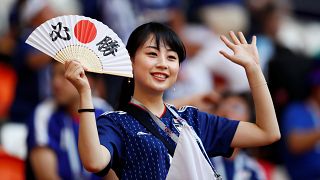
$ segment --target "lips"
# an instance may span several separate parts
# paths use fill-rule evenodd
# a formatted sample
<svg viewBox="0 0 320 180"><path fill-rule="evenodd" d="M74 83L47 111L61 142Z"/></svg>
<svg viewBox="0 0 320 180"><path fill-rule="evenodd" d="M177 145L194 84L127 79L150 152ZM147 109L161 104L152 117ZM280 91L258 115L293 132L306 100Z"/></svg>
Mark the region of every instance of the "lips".
<svg viewBox="0 0 320 180"><path fill-rule="evenodd" d="M165 73L155 72L156 73L151 73L151 74L155 79L163 81L167 79L169 75Z"/></svg>

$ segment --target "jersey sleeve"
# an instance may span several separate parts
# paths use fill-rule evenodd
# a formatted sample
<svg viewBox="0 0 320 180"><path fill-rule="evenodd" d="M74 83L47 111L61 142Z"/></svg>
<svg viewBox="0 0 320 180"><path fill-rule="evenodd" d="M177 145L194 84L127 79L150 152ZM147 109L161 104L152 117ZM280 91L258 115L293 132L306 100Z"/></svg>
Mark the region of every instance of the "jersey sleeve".
<svg viewBox="0 0 320 180"><path fill-rule="evenodd" d="M199 138L200 137L207 152L210 157L222 155L221 156L229 157L231 156L233 152L233 148L230 146L234 136L239 123L239 121L231 120L221 117L199 111L198 114L200 134Z"/></svg>
<svg viewBox="0 0 320 180"><path fill-rule="evenodd" d="M46 102L42 103L38 106L36 108L32 114L28 119L28 125L27 123L28 129L27 143L28 151L30 151L36 147L47 147L53 149L54 151L60 148L60 137L59 132L60 134L61 127L59 127L59 123L57 119L57 115L53 113L55 109L55 104L51 101L44 101Z"/></svg>
<svg viewBox="0 0 320 180"><path fill-rule="evenodd" d="M123 144L120 130L119 128L111 118L106 116L107 115L101 115L97 120L97 126L100 143L100 144L104 146L109 150L111 157L110 164L101 171L95 174L102 176L106 175L110 168L116 170L119 168L120 164L120 160L122 159L123 153Z"/></svg>

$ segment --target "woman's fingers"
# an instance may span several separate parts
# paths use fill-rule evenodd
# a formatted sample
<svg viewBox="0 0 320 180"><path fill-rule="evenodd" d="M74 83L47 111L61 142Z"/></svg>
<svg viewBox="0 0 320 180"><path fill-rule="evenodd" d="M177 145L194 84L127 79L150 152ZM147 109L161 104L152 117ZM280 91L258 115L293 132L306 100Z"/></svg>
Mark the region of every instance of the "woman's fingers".
<svg viewBox="0 0 320 180"><path fill-rule="evenodd" d="M220 38L225 44L225 45L231 49L232 50L233 50L235 45L229 41L226 37L227 36L221 35Z"/></svg>
<svg viewBox="0 0 320 180"><path fill-rule="evenodd" d="M65 64L65 72L67 70L70 64L70 61L68 60L66 60L64 64Z"/></svg>
<svg viewBox="0 0 320 180"><path fill-rule="evenodd" d="M73 65L80 66L86 71L88 70L88 68L82 65L80 61L76 60L72 60L72 61L68 61L70 65L70 62L72 62Z"/></svg>
<svg viewBox="0 0 320 180"><path fill-rule="evenodd" d="M222 35L221 34L220 38L226 45L228 47L232 50L234 50L235 46L243 44L248 44L243 33L242 32L238 32L239 39L233 31L230 31L229 34L230 37L232 41L233 42L229 41L229 40L226 36Z"/></svg>
<svg viewBox="0 0 320 180"><path fill-rule="evenodd" d="M76 77L81 76L80 72L82 73L84 70L81 64L79 63L81 62L75 61L69 61L69 60L65 62L65 74L66 78L70 80L74 78L78 78Z"/></svg>
<svg viewBox="0 0 320 180"><path fill-rule="evenodd" d="M238 32L238 35L240 39L240 42L243 44L248 44L242 32Z"/></svg>
<svg viewBox="0 0 320 180"><path fill-rule="evenodd" d="M253 35L252 40L251 44L255 46L256 46L256 38L257 40L256 36L254 36Z"/></svg>
<svg viewBox="0 0 320 180"><path fill-rule="evenodd" d="M229 35L234 43L234 44L238 45L241 44L241 43L233 31L231 31L230 30Z"/></svg>
<svg viewBox="0 0 320 180"><path fill-rule="evenodd" d="M80 77L81 79L83 77L84 71L82 68L77 68L74 72L73 74L77 77L76 78Z"/></svg>
<svg viewBox="0 0 320 180"><path fill-rule="evenodd" d="M233 60L233 57L229 54L224 51L219 51L219 53L223 55L225 57L230 60Z"/></svg>

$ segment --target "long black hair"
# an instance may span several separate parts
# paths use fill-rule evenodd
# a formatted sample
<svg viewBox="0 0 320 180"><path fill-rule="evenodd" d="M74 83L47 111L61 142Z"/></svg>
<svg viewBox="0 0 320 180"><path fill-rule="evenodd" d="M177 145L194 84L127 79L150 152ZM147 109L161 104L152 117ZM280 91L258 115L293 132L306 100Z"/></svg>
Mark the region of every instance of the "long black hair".
<svg viewBox="0 0 320 180"><path fill-rule="evenodd" d="M180 63L185 59L186 55L186 51L183 43L175 32L167 26L163 24L154 22L150 22L142 25L136 28L131 34L128 40L126 47L131 58L132 61L136 55L136 51L148 40L150 36L154 36L156 42L156 46L159 47L161 43L169 47L178 54L179 62ZM130 99L133 94L134 88L134 79L125 79L122 84L121 94L118 106L116 109L121 110L126 106Z"/></svg>

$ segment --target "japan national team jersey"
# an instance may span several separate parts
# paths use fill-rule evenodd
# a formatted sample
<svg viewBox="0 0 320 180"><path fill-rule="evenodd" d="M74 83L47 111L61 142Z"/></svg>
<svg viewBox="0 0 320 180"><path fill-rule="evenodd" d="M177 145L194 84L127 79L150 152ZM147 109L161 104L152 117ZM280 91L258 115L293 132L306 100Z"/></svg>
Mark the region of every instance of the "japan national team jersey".
<svg viewBox="0 0 320 180"><path fill-rule="evenodd" d="M164 144L147 130L137 119L123 111L115 111L117 112L106 113L100 116L97 121L100 143L110 151L111 156L111 160L108 166L100 174L106 173L110 167L115 171L120 179L153 179L157 180L166 178L170 165L170 156L167 149ZM220 155L228 157L232 154L233 150L230 146L239 122L198 111L198 109L189 106L178 110L172 107L195 131L202 141L207 154L211 157ZM175 126L174 117L167 108L160 120L176 134L180 135ZM143 116L149 121L151 121L154 126L166 140L174 146L174 141L154 122L146 111L142 110Z"/></svg>
<svg viewBox="0 0 320 180"><path fill-rule="evenodd" d="M40 147L46 147L51 149L55 153L57 160L57 170L59 175L61 179L66 179L70 180L75 179L101 179L101 178L86 171L83 167L80 160L78 150L78 136L79 124L78 120L66 113L64 109L58 106L53 100L50 99L43 102L37 106L33 115L28 124L28 131L29 131L27 139L28 151L30 152L33 148ZM107 110L112 110L110 106L103 100L98 98L94 98L93 101L96 110L94 115L98 116Z"/></svg>

